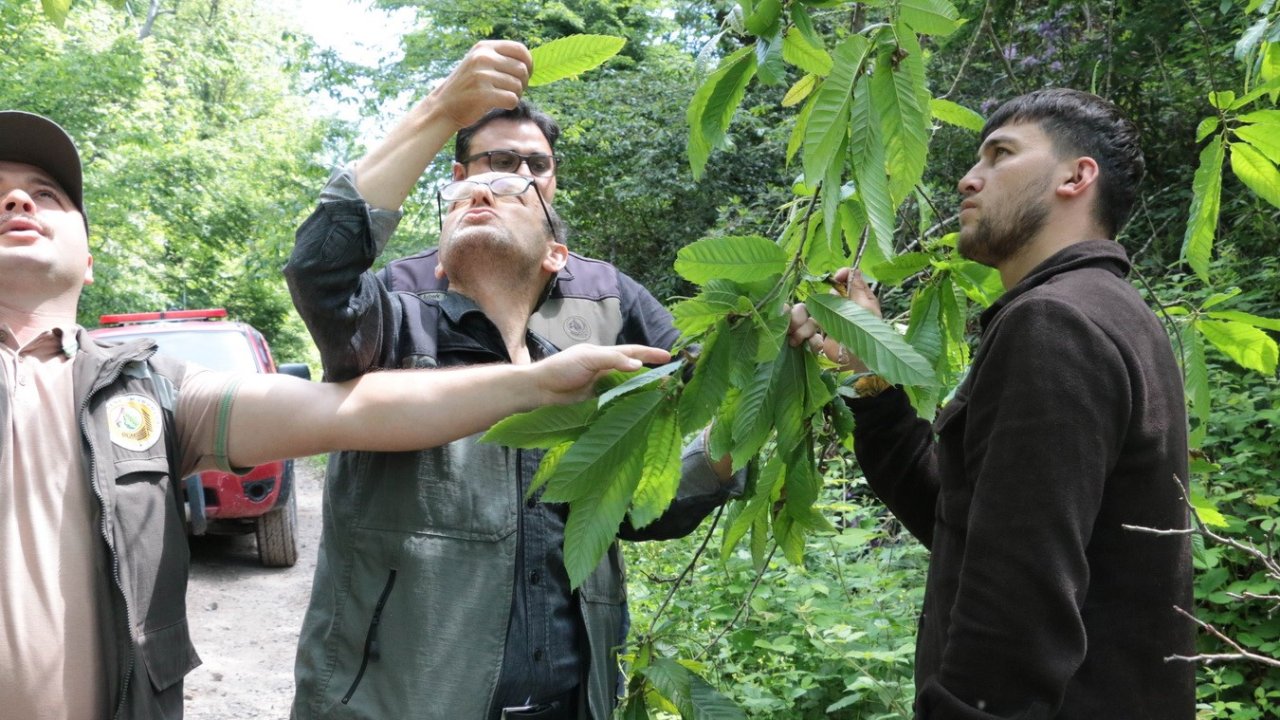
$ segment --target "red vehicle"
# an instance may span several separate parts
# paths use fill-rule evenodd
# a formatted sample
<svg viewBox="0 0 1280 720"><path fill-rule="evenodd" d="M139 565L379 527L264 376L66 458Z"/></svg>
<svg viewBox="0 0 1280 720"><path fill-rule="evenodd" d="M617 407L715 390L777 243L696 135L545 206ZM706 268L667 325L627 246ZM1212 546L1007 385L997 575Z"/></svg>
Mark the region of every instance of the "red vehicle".
<svg viewBox="0 0 1280 720"><path fill-rule="evenodd" d="M184 479L190 533L195 534L212 533L255 533L259 558L268 567L291 567L297 560L297 512L292 459L257 466L243 476L211 470ZM285 364L278 367L262 334L246 323L225 320L227 314L224 308L107 315L100 316L100 327L89 332L99 339L123 341L146 337L154 340L162 353L216 370L267 373L281 372L310 380L310 370L306 364Z"/></svg>

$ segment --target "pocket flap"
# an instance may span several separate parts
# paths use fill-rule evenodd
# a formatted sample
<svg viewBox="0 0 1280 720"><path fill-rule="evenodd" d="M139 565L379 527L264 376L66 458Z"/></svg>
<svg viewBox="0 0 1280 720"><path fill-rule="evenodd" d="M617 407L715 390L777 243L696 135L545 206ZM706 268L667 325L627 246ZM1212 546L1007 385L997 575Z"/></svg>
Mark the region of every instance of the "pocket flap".
<svg viewBox="0 0 1280 720"><path fill-rule="evenodd" d="M139 639L138 652L145 666L152 686L159 693L183 679L185 675L202 663L191 642L187 620L183 618L180 622L143 634Z"/></svg>

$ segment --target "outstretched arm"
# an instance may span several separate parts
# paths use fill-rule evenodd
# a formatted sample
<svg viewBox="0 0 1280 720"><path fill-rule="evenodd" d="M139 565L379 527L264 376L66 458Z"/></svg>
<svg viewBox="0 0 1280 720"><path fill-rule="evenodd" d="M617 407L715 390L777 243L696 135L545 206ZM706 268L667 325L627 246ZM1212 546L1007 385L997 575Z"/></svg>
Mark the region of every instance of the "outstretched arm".
<svg viewBox="0 0 1280 720"><path fill-rule="evenodd" d="M475 122L492 108L515 108L527 85L532 69L532 57L524 45L511 41L483 41L475 44L450 75L399 122L382 142L356 164L356 186L362 197L375 207L385 209L399 209L431 161L457 131Z"/></svg>
<svg viewBox="0 0 1280 720"><path fill-rule="evenodd" d="M397 370L371 373L343 383L315 383L280 375L250 375L243 378L236 390L227 425L227 453L231 466L246 467L277 459L343 450L408 451L441 445L480 431L508 415L544 405L575 402L589 396L596 380L610 370L636 370L644 363L663 363L671 357L665 350L635 345L607 347L579 345L532 365L492 365L444 370Z"/></svg>

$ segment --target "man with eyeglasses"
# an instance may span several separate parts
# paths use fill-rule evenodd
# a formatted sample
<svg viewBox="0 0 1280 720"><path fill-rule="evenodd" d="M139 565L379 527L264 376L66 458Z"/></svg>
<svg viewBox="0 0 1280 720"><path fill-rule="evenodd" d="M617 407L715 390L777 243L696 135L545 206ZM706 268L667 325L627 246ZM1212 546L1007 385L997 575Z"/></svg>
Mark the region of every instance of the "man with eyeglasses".
<svg viewBox="0 0 1280 720"><path fill-rule="evenodd" d="M542 502L529 490L543 453L478 444L474 436L437 449L406 454L340 453L330 459L319 562L296 662L295 718L585 719L610 717L621 685L616 652L627 636L623 560L616 543L578 590L571 590L562 557L567 507ZM555 135L520 101L532 64L527 50L517 42L489 41L475 45L457 69L360 161L333 175L314 214L301 227L286 273L296 305L320 348L327 380L339 380L382 368L530 362L582 341L639 342L668 348L677 337L668 312L640 286L608 265L568 253L563 225L553 208ZM439 248L393 263L375 275L370 269L400 218L399 208L431 160L455 131L469 127L459 138L453 182L440 189L441 229ZM622 539L665 539L689 533L737 488L725 462L711 462L700 439L686 448L680 491L668 513L641 530L623 524Z"/></svg>

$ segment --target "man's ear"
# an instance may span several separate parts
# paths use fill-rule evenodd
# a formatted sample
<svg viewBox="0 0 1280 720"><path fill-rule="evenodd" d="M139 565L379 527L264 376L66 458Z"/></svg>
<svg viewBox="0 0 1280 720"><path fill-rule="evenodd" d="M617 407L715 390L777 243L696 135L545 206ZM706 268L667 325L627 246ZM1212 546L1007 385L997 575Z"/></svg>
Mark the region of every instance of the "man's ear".
<svg viewBox="0 0 1280 720"><path fill-rule="evenodd" d="M1071 173L1056 189L1056 193L1065 198L1073 198L1081 196L1091 187L1095 185L1099 177L1099 170L1097 162L1091 157L1084 156L1076 158L1070 169Z"/></svg>
<svg viewBox="0 0 1280 720"><path fill-rule="evenodd" d="M567 262L568 256L568 252L567 248L564 244L553 241L549 243L547 253L542 264L543 269L550 273L556 273L563 269Z"/></svg>
<svg viewBox="0 0 1280 720"><path fill-rule="evenodd" d="M462 164L455 161L452 165L452 180L455 181L465 179L467 175L465 165Z"/></svg>
<svg viewBox="0 0 1280 720"><path fill-rule="evenodd" d="M436 279L444 279L447 274L445 271L443 266L437 261L437 265L435 267L434 272Z"/></svg>
<svg viewBox="0 0 1280 720"><path fill-rule="evenodd" d="M94 283L93 272L93 256L90 254L87 258L87 264L84 277L84 284L87 285Z"/></svg>

